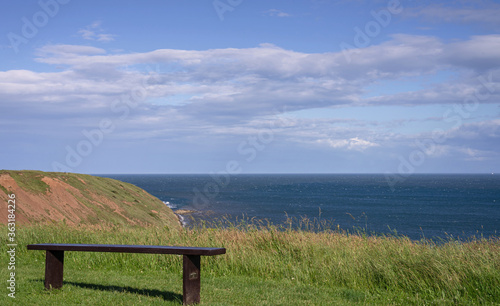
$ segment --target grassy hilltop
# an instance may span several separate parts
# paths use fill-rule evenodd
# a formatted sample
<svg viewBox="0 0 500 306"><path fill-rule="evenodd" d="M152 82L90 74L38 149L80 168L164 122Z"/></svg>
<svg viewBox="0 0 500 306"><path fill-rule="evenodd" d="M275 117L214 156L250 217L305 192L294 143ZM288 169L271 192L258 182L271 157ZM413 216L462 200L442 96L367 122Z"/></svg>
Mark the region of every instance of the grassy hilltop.
<svg viewBox="0 0 500 306"><path fill-rule="evenodd" d="M66 173L56 173L36 171L18 171L0 170L0 207L6 207L0 211L0 223L7 224L7 209L8 194L16 194L16 223L20 225L24 224L53 223L62 222L71 225L108 224L165 226L180 229L178 220L174 213L157 198L134 185L111 179L80 174Z"/></svg>

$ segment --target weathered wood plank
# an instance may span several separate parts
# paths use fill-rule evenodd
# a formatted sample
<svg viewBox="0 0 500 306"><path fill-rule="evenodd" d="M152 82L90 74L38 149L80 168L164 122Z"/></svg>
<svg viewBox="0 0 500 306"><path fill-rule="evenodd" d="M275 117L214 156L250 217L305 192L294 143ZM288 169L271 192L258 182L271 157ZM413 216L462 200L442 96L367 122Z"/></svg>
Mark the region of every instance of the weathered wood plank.
<svg viewBox="0 0 500 306"><path fill-rule="evenodd" d="M178 246L155 246L133 245L117 245L95 244L32 244L27 246L29 250L42 250L65 251L76 251L99 252L110 252L133 253L167 254L188 255L194 255L211 256L225 254L227 249L223 248L190 247Z"/></svg>
<svg viewBox="0 0 500 306"><path fill-rule="evenodd" d="M64 255L64 251L47 250L46 253L45 278L45 289L57 289L62 288L63 282L63 277Z"/></svg>
<svg viewBox="0 0 500 306"><path fill-rule="evenodd" d="M183 304L187 305L201 302L200 301L200 256L196 255L184 255L183 258Z"/></svg>

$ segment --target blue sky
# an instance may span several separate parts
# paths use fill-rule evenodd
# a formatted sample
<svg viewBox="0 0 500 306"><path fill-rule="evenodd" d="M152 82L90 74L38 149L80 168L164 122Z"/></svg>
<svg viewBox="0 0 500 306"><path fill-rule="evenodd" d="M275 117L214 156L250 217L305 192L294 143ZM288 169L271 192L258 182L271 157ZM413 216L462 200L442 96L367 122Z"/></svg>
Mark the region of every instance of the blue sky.
<svg viewBox="0 0 500 306"><path fill-rule="evenodd" d="M91 173L391 173L396 181L414 173L500 173L500 2L496 1L322 0L276 1L253 0L147 1L104 1L42 0L38 1L4 1L0 16L0 169L29 169Z"/></svg>

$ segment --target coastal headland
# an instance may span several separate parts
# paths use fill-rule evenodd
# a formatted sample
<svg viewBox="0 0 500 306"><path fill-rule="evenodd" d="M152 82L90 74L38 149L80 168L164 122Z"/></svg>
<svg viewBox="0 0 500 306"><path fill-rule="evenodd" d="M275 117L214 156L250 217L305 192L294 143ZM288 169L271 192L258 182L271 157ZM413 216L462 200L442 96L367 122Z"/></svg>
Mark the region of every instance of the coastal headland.
<svg viewBox="0 0 500 306"><path fill-rule="evenodd" d="M130 225L146 225L165 226L178 229L180 225L177 217L162 201L143 190L131 184L111 179L82 174L34 171L20 171L0 170L0 198L1 206L7 205L9 195L15 195L17 204L15 211L17 225L32 224L51 224L60 222L74 226L82 224L86 225L101 224ZM2 224L6 224L8 209L0 209L0 219Z"/></svg>

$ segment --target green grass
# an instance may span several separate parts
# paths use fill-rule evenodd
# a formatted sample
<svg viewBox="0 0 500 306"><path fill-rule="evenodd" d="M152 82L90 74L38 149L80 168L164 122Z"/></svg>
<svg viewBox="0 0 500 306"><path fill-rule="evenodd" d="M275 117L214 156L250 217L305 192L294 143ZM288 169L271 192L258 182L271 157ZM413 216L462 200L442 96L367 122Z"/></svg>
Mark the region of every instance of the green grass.
<svg viewBox="0 0 500 306"><path fill-rule="evenodd" d="M45 172L37 171L18 171L0 170L0 174L9 174L16 182L19 186L25 190L30 191L34 193L40 193L44 194L50 191L49 185L42 181L42 178L47 175ZM1 189L5 192L6 190L5 188Z"/></svg>
<svg viewBox="0 0 500 306"><path fill-rule="evenodd" d="M70 304L115 305L145 304L180 305L182 298L181 256L170 255L94 253L86 252L66 252L63 290L46 291L43 287L45 255L43 251L26 251L26 245L32 243L92 243L201 246L226 247L228 254L202 258L202 305L346 305L355 304L412 305L500 304L500 242L497 238L485 239L478 238L463 242L452 240L438 244L428 241L416 242L404 237L379 237L333 231L288 230L250 222L243 222L227 227L212 228L205 226L194 229L175 230L155 227L123 227L110 225L70 227L65 225L26 226L17 228L16 280L17 284L16 303L24 305L66 305ZM4 225L0 230L3 243L0 256L3 267L2 279L8 279L6 243L7 229ZM12 301L7 295L6 286L0 296L0 304L4 305Z"/></svg>

